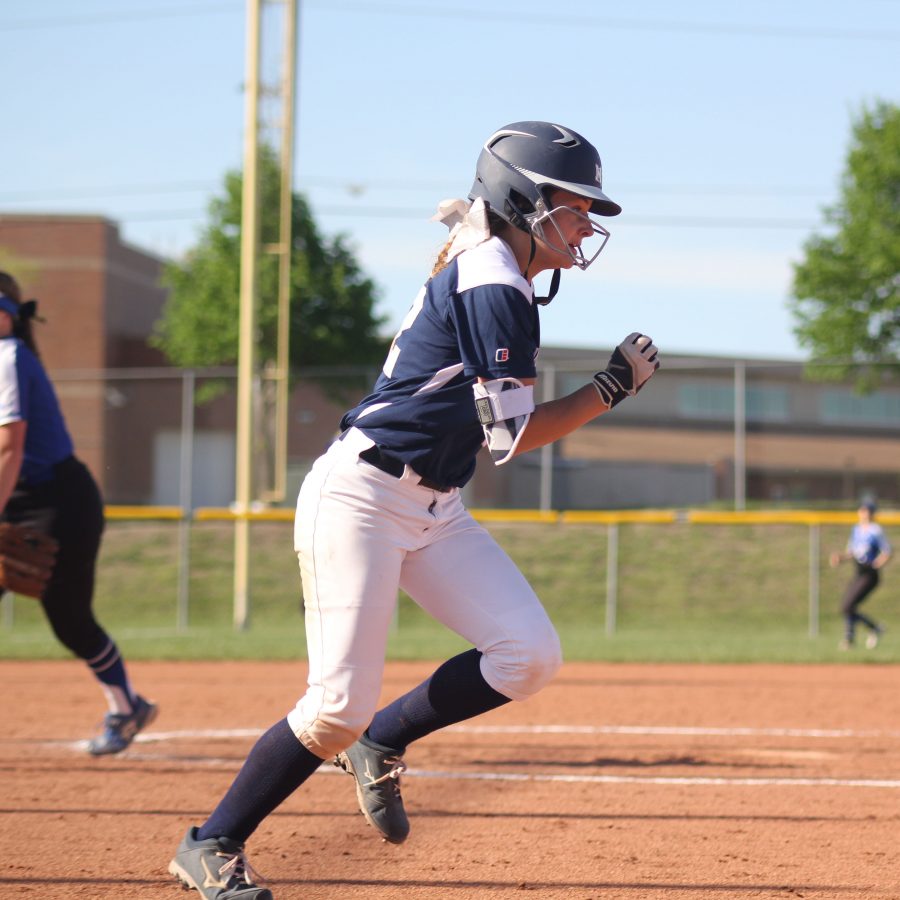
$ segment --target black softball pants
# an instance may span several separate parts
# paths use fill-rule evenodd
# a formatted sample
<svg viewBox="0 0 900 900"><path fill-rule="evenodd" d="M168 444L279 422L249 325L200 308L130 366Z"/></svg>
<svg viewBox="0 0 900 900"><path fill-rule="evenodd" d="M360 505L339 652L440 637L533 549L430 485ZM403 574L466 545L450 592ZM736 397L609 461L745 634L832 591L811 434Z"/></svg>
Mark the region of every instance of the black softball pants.
<svg viewBox="0 0 900 900"><path fill-rule="evenodd" d="M878 631L878 624L857 610L858 608L877 586L879 582L879 571L873 567L857 564L857 573L847 587L842 602L841 611L845 620L845 636L848 642L853 642L857 623L861 623L873 631Z"/></svg>
<svg viewBox="0 0 900 900"><path fill-rule="evenodd" d="M60 543L55 569L41 601L44 611L54 633L60 642L79 658L89 660L102 651L110 639L95 619L92 608L97 558L104 526L103 503L98 486L86 466L73 456L55 466L53 480L36 485L19 485L11 496L3 513L2 520L28 525L55 538Z"/></svg>

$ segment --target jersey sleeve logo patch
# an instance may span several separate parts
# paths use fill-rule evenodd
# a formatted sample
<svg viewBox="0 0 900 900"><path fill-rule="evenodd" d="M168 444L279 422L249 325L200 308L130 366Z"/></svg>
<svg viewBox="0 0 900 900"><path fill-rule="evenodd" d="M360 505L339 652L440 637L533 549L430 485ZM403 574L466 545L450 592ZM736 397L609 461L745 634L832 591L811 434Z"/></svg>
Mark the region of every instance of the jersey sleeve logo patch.
<svg viewBox="0 0 900 900"><path fill-rule="evenodd" d="M496 350L495 357L495 362L507 362L509 359L509 352L508 348L501 348Z"/></svg>

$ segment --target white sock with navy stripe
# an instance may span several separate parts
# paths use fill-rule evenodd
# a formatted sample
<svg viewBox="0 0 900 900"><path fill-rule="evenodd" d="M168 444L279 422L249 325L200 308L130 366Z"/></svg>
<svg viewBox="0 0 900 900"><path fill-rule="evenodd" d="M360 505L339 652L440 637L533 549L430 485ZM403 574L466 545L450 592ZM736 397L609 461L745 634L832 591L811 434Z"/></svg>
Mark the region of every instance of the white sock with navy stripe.
<svg viewBox="0 0 900 900"><path fill-rule="evenodd" d="M111 639L107 639L106 645L101 652L85 661L101 685L109 708L110 713L128 715L133 711L134 697L123 661L116 645Z"/></svg>

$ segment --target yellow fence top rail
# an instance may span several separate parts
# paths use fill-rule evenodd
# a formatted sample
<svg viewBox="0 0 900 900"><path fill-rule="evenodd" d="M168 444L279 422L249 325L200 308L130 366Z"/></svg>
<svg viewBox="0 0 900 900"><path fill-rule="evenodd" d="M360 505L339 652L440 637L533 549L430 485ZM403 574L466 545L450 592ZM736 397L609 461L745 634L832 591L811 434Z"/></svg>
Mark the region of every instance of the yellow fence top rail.
<svg viewBox="0 0 900 900"><path fill-rule="evenodd" d="M836 524L851 525L857 522L857 512L826 510L776 510L724 511L688 510L685 514L687 522L694 524L786 524L827 525ZM881 524L900 524L900 513L884 513L875 517Z"/></svg>
<svg viewBox="0 0 900 900"><path fill-rule="evenodd" d="M820 525L853 525L857 520L856 511L820 510L759 510L741 511L685 509L577 510L562 511L527 509L471 509L471 513L476 520L483 522L566 524L668 524L676 523L722 525L777 524ZM242 515L227 507L212 507L198 508L189 513L176 506L144 506L112 505L106 507L106 518L113 520L159 520L234 521L241 518L252 521L289 522L294 519L294 508L286 507L252 510ZM885 511L877 513L876 520L885 526L900 525L900 511Z"/></svg>
<svg viewBox="0 0 900 900"><path fill-rule="evenodd" d="M618 524L623 523L671 523L678 520L678 513L674 510L625 510L603 511L572 510L561 513L561 521L568 523Z"/></svg>
<svg viewBox="0 0 900 900"><path fill-rule="evenodd" d="M107 519L132 520L157 520L161 519L178 520L185 518L184 512L180 507L172 506L145 506L114 505L105 507L105 514Z"/></svg>
<svg viewBox="0 0 900 900"><path fill-rule="evenodd" d="M512 509L508 510L496 509L471 509L470 512L476 520L484 522L514 522L555 523L559 521L560 513L555 511Z"/></svg>
<svg viewBox="0 0 900 900"><path fill-rule="evenodd" d="M242 515L229 508L199 508L194 510L193 518L198 521L204 521L223 520L232 521L242 518L252 521L293 521L294 515L294 508L274 508L258 510L252 510Z"/></svg>

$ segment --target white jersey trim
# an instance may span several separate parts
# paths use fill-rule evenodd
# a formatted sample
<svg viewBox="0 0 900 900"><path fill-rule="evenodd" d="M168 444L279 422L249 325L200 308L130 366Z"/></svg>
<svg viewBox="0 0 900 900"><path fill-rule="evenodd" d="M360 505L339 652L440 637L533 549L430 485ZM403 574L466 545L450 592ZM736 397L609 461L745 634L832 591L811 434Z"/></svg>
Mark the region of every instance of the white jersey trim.
<svg viewBox="0 0 900 900"><path fill-rule="evenodd" d="M474 288L494 284L504 284L517 289L529 303L533 303L534 293L533 287L519 272L516 260L509 245L497 236L460 254L456 259L458 270L457 292L462 292Z"/></svg>
<svg viewBox="0 0 900 900"><path fill-rule="evenodd" d="M391 402L379 402L365 408L358 414L357 419L360 419L369 414L378 410L391 406Z"/></svg>
<svg viewBox="0 0 900 900"><path fill-rule="evenodd" d="M428 382L415 391L415 395L432 392L442 387L459 374L464 371L464 365L460 363L442 369L435 373Z"/></svg>
<svg viewBox="0 0 900 900"><path fill-rule="evenodd" d="M23 420L16 359L18 346L16 340L12 339L0 340L0 426Z"/></svg>

